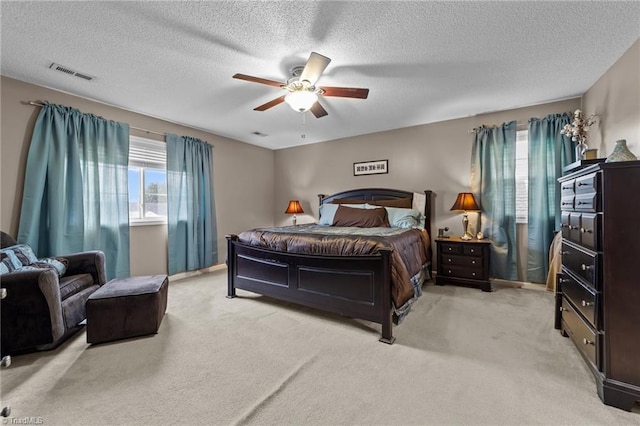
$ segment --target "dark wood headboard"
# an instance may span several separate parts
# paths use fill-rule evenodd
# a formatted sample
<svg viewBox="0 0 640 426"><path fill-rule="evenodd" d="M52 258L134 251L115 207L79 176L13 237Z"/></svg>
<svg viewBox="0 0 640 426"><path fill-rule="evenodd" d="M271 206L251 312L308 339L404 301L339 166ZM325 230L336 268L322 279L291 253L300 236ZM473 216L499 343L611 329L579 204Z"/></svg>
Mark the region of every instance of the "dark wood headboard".
<svg viewBox="0 0 640 426"><path fill-rule="evenodd" d="M332 203L334 199L341 199L345 198L363 200L363 202L379 200L401 199L410 198L413 202L413 192L392 189L378 188L364 188L362 189L349 190L327 196L323 194L318 194L319 200L319 205L327 203ZM425 222L425 228L431 236L432 190L424 190L425 198L424 213L426 217Z"/></svg>

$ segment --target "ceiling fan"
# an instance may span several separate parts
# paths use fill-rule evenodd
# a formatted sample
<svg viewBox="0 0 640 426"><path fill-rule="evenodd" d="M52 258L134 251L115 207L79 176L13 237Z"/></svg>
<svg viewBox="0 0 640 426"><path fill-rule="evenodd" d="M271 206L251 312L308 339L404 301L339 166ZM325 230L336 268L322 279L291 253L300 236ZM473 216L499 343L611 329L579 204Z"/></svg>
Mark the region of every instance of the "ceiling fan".
<svg viewBox="0 0 640 426"><path fill-rule="evenodd" d="M291 72L292 76L284 83L243 74L235 74L232 78L273 86L285 90L286 94L281 96L255 108L256 111L264 111L285 101L296 111L302 112L311 111L317 119L328 114L319 101L319 96L327 96L366 99L368 95L369 89L363 88L333 87L321 87L315 85L322 73L328 65L331 59L312 51L307 62L304 66L294 67Z"/></svg>

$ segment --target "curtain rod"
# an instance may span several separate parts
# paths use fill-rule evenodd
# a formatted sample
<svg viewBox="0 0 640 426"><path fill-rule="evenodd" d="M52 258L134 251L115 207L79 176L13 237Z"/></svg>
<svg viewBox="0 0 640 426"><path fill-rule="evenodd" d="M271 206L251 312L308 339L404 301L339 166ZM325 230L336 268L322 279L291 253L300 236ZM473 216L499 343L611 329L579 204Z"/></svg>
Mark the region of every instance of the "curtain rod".
<svg viewBox="0 0 640 426"><path fill-rule="evenodd" d="M157 135L161 136L165 136L168 134L153 131L136 127L132 126L128 126L132 129L143 132ZM44 104L39 102L31 101L26 101L27 104L40 107L44 106Z"/></svg>
<svg viewBox="0 0 640 426"><path fill-rule="evenodd" d="M497 127L500 125L480 125L482 126L475 127L467 132L468 134L477 133L480 128L483 127L491 128L492 127ZM523 126L524 126L528 123L524 123L520 121L516 121L516 126L517 128Z"/></svg>

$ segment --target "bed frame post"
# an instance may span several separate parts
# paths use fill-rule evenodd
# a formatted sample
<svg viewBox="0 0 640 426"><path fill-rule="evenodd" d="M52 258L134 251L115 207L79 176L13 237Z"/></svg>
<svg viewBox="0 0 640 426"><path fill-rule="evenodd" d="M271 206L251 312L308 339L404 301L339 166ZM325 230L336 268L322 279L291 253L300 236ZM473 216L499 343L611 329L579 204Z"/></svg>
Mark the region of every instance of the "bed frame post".
<svg viewBox="0 0 640 426"><path fill-rule="evenodd" d="M235 247L233 243L238 240L238 236L234 234L224 235L227 240L227 258L228 282L228 293L226 297L230 299L236 297L236 293L234 284L235 266Z"/></svg>
<svg viewBox="0 0 640 426"><path fill-rule="evenodd" d="M392 249L381 249L380 253L382 256L383 271L382 284L382 302L381 307L382 319L381 317L382 331L379 341L387 344L393 344L395 340L392 330L392 319L391 288L391 257Z"/></svg>

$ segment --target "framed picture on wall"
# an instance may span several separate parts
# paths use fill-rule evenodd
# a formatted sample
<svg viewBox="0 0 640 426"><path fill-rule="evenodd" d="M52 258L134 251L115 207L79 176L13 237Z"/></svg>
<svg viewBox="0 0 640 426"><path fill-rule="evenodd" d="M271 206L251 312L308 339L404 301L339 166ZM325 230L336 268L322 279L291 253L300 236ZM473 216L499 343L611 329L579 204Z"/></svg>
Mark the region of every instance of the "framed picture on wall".
<svg viewBox="0 0 640 426"><path fill-rule="evenodd" d="M372 161L353 163L353 170L354 176L364 175L379 174L384 174L388 173L388 160L379 160L375 161Z"/></svg>

